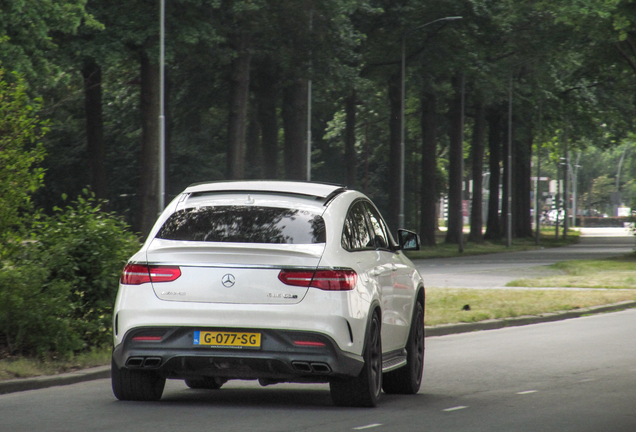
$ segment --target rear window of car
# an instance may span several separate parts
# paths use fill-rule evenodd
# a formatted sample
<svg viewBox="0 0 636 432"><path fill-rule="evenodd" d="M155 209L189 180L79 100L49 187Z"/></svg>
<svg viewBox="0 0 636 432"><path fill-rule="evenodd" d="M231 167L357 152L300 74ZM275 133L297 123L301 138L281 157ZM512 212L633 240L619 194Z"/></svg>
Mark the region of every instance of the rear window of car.
<svg viewBox="0 0 636 432"><path fill-rule="evenodd" d="M218 242L265 243L309 244L325 242L326 236L325 224L323 219L320 215L306 211L294 209L284 208L249 206L204 206L177 211L168 218L158 233L156 238L170 240Z"/></svg>

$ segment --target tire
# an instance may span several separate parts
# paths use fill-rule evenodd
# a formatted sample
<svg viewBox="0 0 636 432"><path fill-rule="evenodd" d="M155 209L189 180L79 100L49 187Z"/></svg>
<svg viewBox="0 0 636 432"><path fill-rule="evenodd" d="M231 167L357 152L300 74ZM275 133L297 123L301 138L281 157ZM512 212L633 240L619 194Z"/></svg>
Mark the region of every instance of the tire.
<svg viewBox="0 0 636 432"><path fill-rule="evenodd" d="M422 379L424 362L424 312L422 304L417 301L413 316L410 331L406 347L407 355L407 364L399 369L384 374L383 383L383 389L386 394L415 394L419 391Z"/></svg>
<svg viewBox="0 0 636 432"><path fill-rule="evenodd" d="M333 402L336 406L351 407L373 407L377 406L382 387L382 357L381 326L380 319L377 313L374 313L369 326L366 337L365 348L363 353L364 365L359 375L353 378L334 380L330 382L330 390Z"/></svg>
<svg viewBox="0 0 636 432"><path fill-rule="evenodd" d="M132 370L124 368L119 369L113 359L111 362L111 380L113 393L117 399L127 401L156 401L160 400L164 389L166 379L155 372L139 370Z"/></svg>
<svg viewBox="0 0 636 432"><path fill-rule="evenodd" d="M222 379L213 377L200 377L202 378L186 379L185 384L192 389L200 389L215 390L220 389L225 382L227 382Z"/></svg>

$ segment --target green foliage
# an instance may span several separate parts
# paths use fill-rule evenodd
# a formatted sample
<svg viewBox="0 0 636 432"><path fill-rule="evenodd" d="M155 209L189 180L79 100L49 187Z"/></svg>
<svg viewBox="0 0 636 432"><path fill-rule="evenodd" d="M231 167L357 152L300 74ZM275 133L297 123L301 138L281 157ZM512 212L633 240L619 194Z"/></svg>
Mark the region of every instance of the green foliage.
<svg viewBox="0 0 636 432"><path fill-rule="evenodd" d="M43 160L45 152L40 140L47 130L45 121L40 120L38 113L41 107L42 101L38 99L32 101L28 98L26 85L23 79L17 74L12 74L13 82L9 83L4 78L4 71L0 68L0 242L6 245L24 223L24 212L32 209L30 196L42 185L44 170L37 165ZM0 245L0 257L3 249Z"/></svg>
<svg viewBox="0 0 636 432"><path fill-rule="evenodd" d="M40 354L52 351L64 356L76 350L105 345L109 342L112 314L120 273L126 261L140 246L138 239L130 232L127 225L113 214L102 210L102 203L96 201L86 190L84 195L63 209L56 208L53 216L41 216L34 225L32 240L23 244L21 251L0 271L0 321L9 352Z"/></svg>
<svg viewBox="0 0 636 432"><path fill-rule="evenodd" d="M73 326L71 317L74 305L68 301L71 285L64 281L55 281L50 279L50 271L44 263L48 255L33 243L28 243L12 261L0 269L0 355L18 353L42 356L49 352L56 352L63 355L83 347L78 333Z"/></svg>
<svg viewBox="0 0 636 432"><path fill-rule="evenodd" d="M80 26L90 27L100 27L93 17L84 10L86 0L21 0L19 1L3 1L0 7L0 56L3 60L5 67L18 71L28 76L30 80L44 82L56 80L56 63L52 58L52 54L57 48L63 35L74 34Z"/></svg>
<svg viewBox="0 0 636 432"><path fill-rule="evenodd" d="M90 345L108 343L110 335L111 312L115 299L120 273L127 260L140 246L138 239L128 230L128 226L112 213L103 212L101 204L85 191L85 197L79 196L77 201L63 209L56 208L53 216L42 218L34 232L40 246L49 253L48 264L51 280L64 281L72 286L70 301L75 305L73 316L86 343Z"/></svg>

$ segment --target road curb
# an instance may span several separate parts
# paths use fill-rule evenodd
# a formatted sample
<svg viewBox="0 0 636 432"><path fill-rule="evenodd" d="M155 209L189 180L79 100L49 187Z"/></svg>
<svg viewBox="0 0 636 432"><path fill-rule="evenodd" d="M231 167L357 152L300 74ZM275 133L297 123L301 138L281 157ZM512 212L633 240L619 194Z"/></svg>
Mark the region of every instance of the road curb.
<svg viewBox="0 0 636 432"><path fill-rule="evenodd" d="M489 320L472 323L465 323L434 326L426 326L425 331L426 337L432 337L486 330L490 330L556 321L580 317L586 315L613 312L636 307L636 301L624 301L615 304L578 309L564 312L547 313L536 316L524 316L512 318L498 319Z"/></svg>
<svg viewBox="0 0 636 432"><path fill-rule="evenodd" d="M426 327L426 337L432 337L486 330L490 330L570 319L586 315L613 312L636 307L636 301L625 301L616 304L579 309L571 311L556 313L548 313L537 316L529 316L483 321L475 323L466 323L431 326ZM5 394L72 384L99 379L110 378L110 366L102 366L53 376L47 376L0 381L0 395Z"/></svg>
<svg viewBox="0 0 636 432"><path fill-rule="evenodd" d="M14 379L5 381L0 381L0 394L4 394L46 388L56 386L68 385L88 381L110 377L110 366L102 366L51 376L44 376L29 378Z"/></svg>

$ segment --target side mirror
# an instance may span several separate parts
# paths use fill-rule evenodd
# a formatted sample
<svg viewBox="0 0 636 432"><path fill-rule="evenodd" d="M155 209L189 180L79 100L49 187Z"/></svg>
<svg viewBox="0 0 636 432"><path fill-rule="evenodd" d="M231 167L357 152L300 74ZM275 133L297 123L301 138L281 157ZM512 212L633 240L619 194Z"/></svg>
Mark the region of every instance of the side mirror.
<svg viewBox="0 0 636 432"><path fill-rule="evenodd" d="M406 251L411 250L411 251L420 250L420 240L418 235L414 232L408 230L402 229L398 229L398 234L399 248Z"/></svg>

